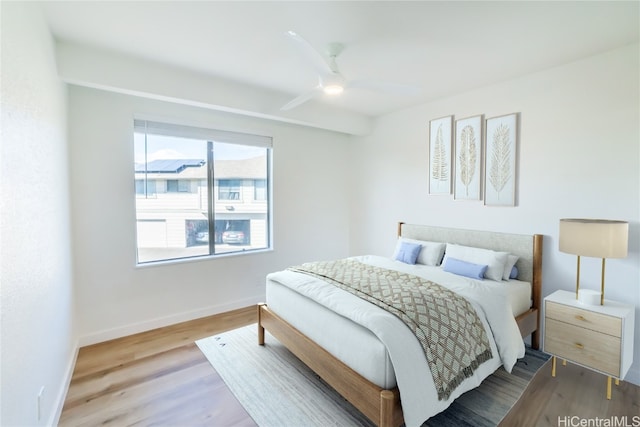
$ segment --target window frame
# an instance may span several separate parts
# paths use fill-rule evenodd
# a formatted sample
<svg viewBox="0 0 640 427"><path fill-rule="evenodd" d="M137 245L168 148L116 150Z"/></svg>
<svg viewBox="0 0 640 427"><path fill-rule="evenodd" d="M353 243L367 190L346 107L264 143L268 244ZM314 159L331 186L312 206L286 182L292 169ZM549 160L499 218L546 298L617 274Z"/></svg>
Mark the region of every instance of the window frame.
<svg viewBox="0 0 640 427"><path fill-rule="evenodd" d="M217 179L218 184L217 187L218 188L217 195L217 201L229 201L234 202L242 200L242 196L243 180L241 179ZM237 185L225 185L224 188L231 189L223 193L222 190L223 186L221 184L222 181L229 182L237 182ZM222 194L226 194L229 195L233 194L237 194L236 198L231 197L225 198L221 197ZM235 191L230 190L236 188L238 189Z"/></svg>
<svg viewBox="0 0 640 427"><path fill-rule="evenodd" d="M157 135L199 140L207 145L207 157L206 164L207 178L199 180L198 186L202 182L207 193L207 226L209 235L208 242L208 253L195 255L175 256L153 259L141 260L139 253L141 249L139 236L136 236L136 266L140 267L179 262L187 262L215 258L251 254L273 250L273 229L272 212L273 208L272 191L273 182L272 167L272 152L273 148L272 137L198 127L139 119L134 119L133 134L140 133L145 134L145 153L148 153L147 140L148 135ZM227 203L242 202L244 181L248 179L253 183L255 179L249 178L227 179L222 180L237 182L240 186L232 186L238 195L238 199L220 199L215 168L216 160L213 148L214 141L218 143L231 144L247 147L257 147L263 149L265 178L260 180L266 183L264 190L266 198L260 202L266 202L263 222L259 224L261 233L259 233L257 246L228 251L217 250L216 221L222 220L216 216L216 204L220 202ZM142 181L142 187L148 189L147 175L154 173L146 170L147 161L144 172L137 170L135 174L136 187L135 198L157 199L157 186L155 182L156 191L151 194L138 193L138 180ZM191 180L188 180L187 191L180 191L179 179L174 179L178 184L178 191L171 191L172 194L193 193ZM189 237L186 223L191 220L185 219L185 249L189 247ZM146 220L139 217L139 209L136 201L136 223ZM245 238L245 244L251 247L251 238ZM235 219L227 219L227 221L244 221L242 217ZM164 191L169 192L168 178ZM138 173L142 173L144 178L140 179Z"/></svg>
<svg viewBox="0 0 640 427"><path fill-rule="evenodd" d="M166 179L166 193L191 193L191 181L182 179ZM171 186L172 187L170 190L170 183L175 183L175 187Z"/></svg>
<svg viewBox="0 0 640 427"><path fill-rule="evenodd" d="M259 202L268 201L268 180L262 179L253 179L253 190L254 188L253 200ZM259 181L260 186L256 185Z"/></svg>

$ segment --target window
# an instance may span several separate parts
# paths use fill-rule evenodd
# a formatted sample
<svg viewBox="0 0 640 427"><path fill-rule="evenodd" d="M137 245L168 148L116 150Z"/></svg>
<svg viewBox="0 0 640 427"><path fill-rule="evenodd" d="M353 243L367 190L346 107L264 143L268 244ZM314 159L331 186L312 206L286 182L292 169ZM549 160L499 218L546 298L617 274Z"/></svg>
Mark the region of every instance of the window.
<svg viewBox="0 0 640 427"><path fill-rule="evenodd" d="M155 181L149 180L149 181L141 179L136 179L135 182L136 190L136 194L150 197L151 196L155 196L156 192Z"/></svg>
<svg viewBox="0 0 640 427"><path fill-rule="evenodd" d="M172 192L174 193L179 192L189 192L190 186L190 182L186 180L167 180L167 192Z"/></svg>
<svg viewBox="0 0 640 427"><path fill-rule="evenodd" d="M218 187L218 200L240 200L241 181L236 179L220 179Z"/></svg>
<svg viewBox="0 0 640 427"><path fill-rule="evenodd" d="M141 264L180 259L252 251L270 248L270 200L269 196L271 139L268 137L140 120L134 120L135 184L137 231L137 262Z"/></svg>
<svg viewBox="0 0 640 427"><path fill-rule="evenodd" d="M266 182L268 181L261 179L257 180L254 180L254 200L259 201L263 201L267 200L267 189Z"/></svg>

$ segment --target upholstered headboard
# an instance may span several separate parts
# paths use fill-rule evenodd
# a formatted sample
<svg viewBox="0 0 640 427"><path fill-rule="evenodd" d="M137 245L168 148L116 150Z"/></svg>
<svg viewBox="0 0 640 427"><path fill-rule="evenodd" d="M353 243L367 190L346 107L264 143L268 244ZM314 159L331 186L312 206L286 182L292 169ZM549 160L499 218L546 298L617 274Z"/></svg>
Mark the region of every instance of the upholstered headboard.
<svg viewBox="0 0 640 427"><path fill-rule="evenodd" d="M523 336L532 333L532 347L539 348L539 310L541 306L542 290L542 252L543 236L539 234L528 235L464 229L412 224L406 224L401 221L398 225L398 236L420 240L457 244L507 252L519 257L516 265L519 271L518 280L530 282L532 287L532 305L530 311L516 318Z"/></svg>
<svg viewBox="0 0 640 427"><path fill-rule="evenodd" d="M516 265L519 272L518 279L529 282L533 282L535 237L540 235L528 235L463 229L411 224L399 223L398 236L421 240L456 244L507 252L519 257Z"/></svg>

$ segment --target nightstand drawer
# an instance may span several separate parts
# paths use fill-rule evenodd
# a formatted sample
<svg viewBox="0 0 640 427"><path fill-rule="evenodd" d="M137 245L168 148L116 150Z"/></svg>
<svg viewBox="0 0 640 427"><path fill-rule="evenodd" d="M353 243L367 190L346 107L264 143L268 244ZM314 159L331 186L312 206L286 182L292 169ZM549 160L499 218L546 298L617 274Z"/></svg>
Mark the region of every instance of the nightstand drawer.
<svg viewBox="0 0 640 427"><path fill-rule="evenodd" d="M553 319L573 325L614 336L620 338L622 331L622 320L621 318L593 312L587 310L547 301L545 316L548 319Z"/></svg>
<svg viewBox="0 0 640 427"><path fill-rule="evenodd" d="M621 339L616 337L552 319L546 317L544 347L546 351L561 358L567 359L603 372L615 377L620 377L621 345ZM547 307L548 311L550 303Z"/></svg>

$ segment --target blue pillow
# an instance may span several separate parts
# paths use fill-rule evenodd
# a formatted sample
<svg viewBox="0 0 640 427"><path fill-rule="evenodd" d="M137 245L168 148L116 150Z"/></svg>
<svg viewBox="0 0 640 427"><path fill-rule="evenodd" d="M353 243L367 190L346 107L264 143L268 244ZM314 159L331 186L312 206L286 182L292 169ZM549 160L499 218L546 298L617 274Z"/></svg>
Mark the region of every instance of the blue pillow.
<svg viewBox="0 0 640 427"><path fill-rule="evenodd" d="M514 265L512 268L509 278L510 279L516 279L518 276L519 272L516 266Z"/></svg>
<svg viewBox="0 0 640 427"><path fill-rule="evenodd" d="M409 264L415 264L418 256L422 247L420 244L411 243L407 242L402 242L395 259L402 262Z"/></svg>
<svg viewBox="0 0 640 427"><path fill-rule="evenodd" d="M484 275L489 265L484 265L476 264L454 258L448 257L443 267L444 271L450 272L455 274L480 280L484 279Z"/></svg>

